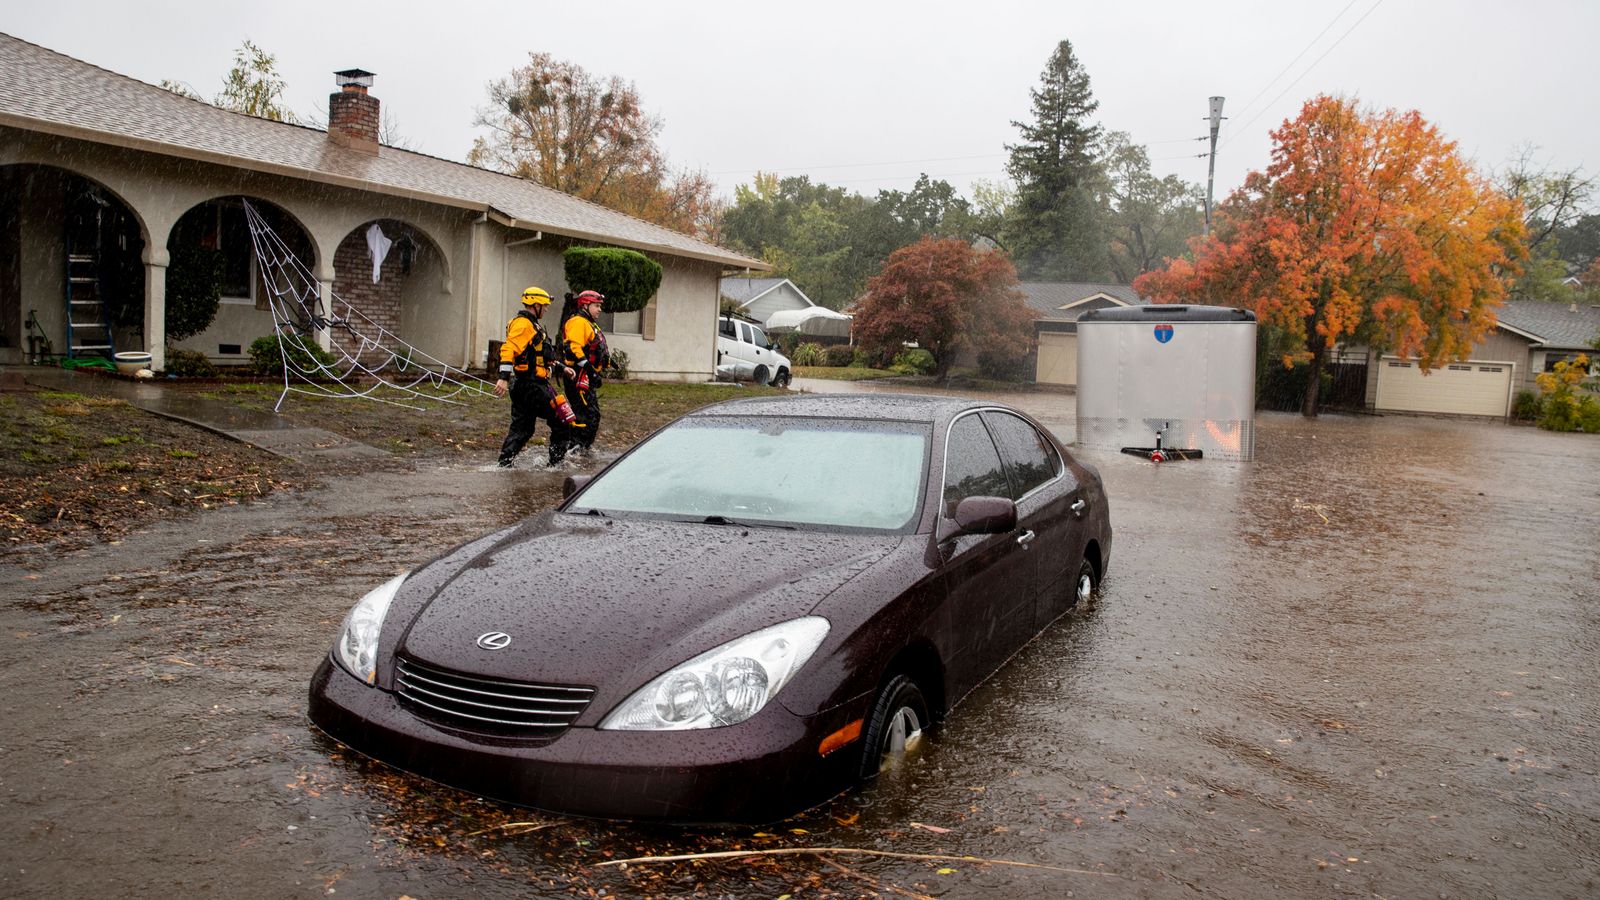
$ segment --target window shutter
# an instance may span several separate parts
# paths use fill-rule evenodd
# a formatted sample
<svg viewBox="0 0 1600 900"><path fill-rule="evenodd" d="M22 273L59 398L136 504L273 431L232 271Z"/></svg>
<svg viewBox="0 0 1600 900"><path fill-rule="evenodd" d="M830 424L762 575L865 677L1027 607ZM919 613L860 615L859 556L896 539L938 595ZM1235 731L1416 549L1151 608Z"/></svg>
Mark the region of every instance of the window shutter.
<svg viewBox="0 0 1600 900"><path fill-rule="evenodd" d="M652 296L646 307L642 311L640 331L643 339L649 341L656 340L656 319L658 295Z"/></svg>

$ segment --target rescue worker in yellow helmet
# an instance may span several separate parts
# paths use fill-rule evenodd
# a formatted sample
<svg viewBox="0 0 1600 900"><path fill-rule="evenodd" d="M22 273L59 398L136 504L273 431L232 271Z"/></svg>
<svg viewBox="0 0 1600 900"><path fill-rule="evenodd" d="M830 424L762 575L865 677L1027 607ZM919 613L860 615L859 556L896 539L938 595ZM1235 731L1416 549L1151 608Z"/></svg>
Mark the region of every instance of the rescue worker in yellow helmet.
<svg viewBox="0 0 1600 900"><path fill-rule="evenodd" d="M575 374L567 378L565 384L576 418L569 433L572 445L587 453L597 437L600 424L600 408L597 391L609 359L605 337L597 321L605 298L598 292L586 289L573 299L578 311L565 321L562 328L562 347L566 364Z"/></svg>
<svg viewBox="0 0 1600 900"><path fill-rule="evenodd" d="M541 288L530 286L521 294L522 310L508 322L506 341L500 347L499 377L494 387L495 397L511 396L512 410L510 426L500 451L498 465L508 469L534 433L537 421L542 418L548 422L551 432L549 443L551 464L558 462L572 440L567 434L575 417L565 397L552 386L550 379L552 368L571 378L575 373L560 362L561 351L542 326L540 318L551 302L551 296Z"/></svg>

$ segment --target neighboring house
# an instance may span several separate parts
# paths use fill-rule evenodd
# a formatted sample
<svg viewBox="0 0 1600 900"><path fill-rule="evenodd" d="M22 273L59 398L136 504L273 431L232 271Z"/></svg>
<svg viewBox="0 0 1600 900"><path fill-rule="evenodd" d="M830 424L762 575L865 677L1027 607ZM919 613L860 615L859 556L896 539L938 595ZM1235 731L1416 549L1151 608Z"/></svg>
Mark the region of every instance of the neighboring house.
<svg viewBox="0 0 1600 900"><path fill-rule="evenodd" d="M852 317L814 303L790 279L771 277L723 277L720 286L721 296L737 306L737 313L760 323L769 332L797 331L810 335L848 338L851 333Z"/></svg>
<svg viewBox="0 0 1600 900"><path fill-rule="evenodd" d="M1022 282L1019 286L1030 309L1034 312L1037 349L1034 380L1039 383L1075 387L1077 383L1077 320L1084 313L1094 309L1142 305L1148 302L1127 285L1095 283Z"/></svg>
<svg viewBox="0 0 1600 900"><path fill-rule="evenodd" d="M1515 393L1525 390L1537 393L1536 375L1552 370L1556 363L1583 355L1596 356L1591 344L1600 333L1600 307L1532 301L1506 301L1498 312L1498 326L1475 345L1466 361L1442 363L1425 375L1415 360L1368 352L1367 406L1377 411L1386 411L1504 418L1510 415Z"/></svg>
<svg viewBox="0 0 1600 900"><path fill-rule="evenodd" d="M328 295L337 294L405 341L451 365L482 366L528 284L538 284L559 298L565 290L561 251L572 246L612 245L640 250L664 266L659 291L643 311L606 317L611 347L628 353L631 373L656 380L703 380L713 376L719 277L730 268L767 271L763 262L514 177L378 143L379 102L366 91L372 75L356 70L339 73L341 90L331 95L327 131L227 112L0 33L0 363L22 362L35 320L56 352L105 341L67 332L69 296L95 315L101 298L128 314L113 330L116 350L146 349L163 365L167 266L194 246L220 250L224 259L223 307L208 330L178 344L224 364L245 362L250 341L273 332L265 284L253 256L242 200L259 209ZM367 237L375 224L392 245L376 265Z"/></svg>

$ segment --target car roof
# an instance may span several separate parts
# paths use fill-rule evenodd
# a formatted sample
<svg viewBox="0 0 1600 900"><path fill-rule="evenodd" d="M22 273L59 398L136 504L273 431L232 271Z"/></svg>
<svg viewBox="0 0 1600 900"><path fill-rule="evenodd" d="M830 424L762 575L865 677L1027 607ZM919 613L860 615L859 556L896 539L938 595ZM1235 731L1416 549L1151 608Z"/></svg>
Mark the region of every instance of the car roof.
<svg viewBox="0 0 1600 900"><path fill-rule="evenodd" d="M809 394L736 399L708 406L694 412L689 416L769 416L867 419L935 423L947 420L965 410L1001 406L992 402L974 400L966 398L895 393L891 394Z"/></svg>

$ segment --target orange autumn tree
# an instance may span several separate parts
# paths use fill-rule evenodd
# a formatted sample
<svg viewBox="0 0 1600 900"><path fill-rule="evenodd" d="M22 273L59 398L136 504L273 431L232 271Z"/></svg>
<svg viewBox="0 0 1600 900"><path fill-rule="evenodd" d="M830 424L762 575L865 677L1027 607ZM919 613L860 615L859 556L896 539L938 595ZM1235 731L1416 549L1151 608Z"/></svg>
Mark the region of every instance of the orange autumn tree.
<svg viewBox="0 0 1600 900"><path fill-rule="evenodd" d="M1214 233L1192 244L1194 261L1179 259L1134 281L1135 289L1158 302L1204 302L1253 309L1262 325L1282 333L1284 366L1308 364L1311 370L1301 412L1316 416L1318 388L1327 350L1343 339L1417 359L1425 371L1445 361L1464 359L1479 338L1494 327L1508 279L1524 256L1521 206L1482 178L1418 112L1360 110L1351 99L1318 96L1305 104L1299 116L1273 133L1272 161L1265 173L1251 171L1242 187L1219 208Z"/></svg>
<svg viewBox="0 0 1600 900"><path fill-rule="evenodd" d="M969 348L979 354L1013 354L1024 358L1033 350L1033 319L1020 292L1015 268L1004 252L976 249L964 240L927 237L893 252L867 286L867 294L855 316L854 331L859 344L870 353L889 357L911 342L933 354L936 378L945 380L956 357Z"/></svg>

